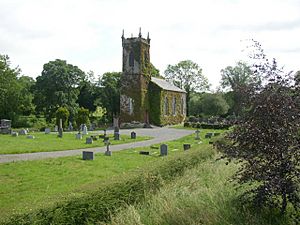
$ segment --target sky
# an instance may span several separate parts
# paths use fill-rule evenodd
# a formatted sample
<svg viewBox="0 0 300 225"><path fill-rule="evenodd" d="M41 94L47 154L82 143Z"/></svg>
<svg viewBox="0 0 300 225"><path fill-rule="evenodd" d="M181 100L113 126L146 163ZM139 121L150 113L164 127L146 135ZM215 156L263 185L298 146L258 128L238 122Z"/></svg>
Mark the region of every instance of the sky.
<svg viewBox="0 0 300 225"><path fill-rule="evenodd" d="M122 50L121 35L124 28L125 37L138 36L140 26L144 38L149 31L151 40L150 54L151 62L163 73L169 64L173 65L183 60L192 60L200 66L214 89L219 85L221 77L220 70L228 66L234 66L238 60L248 61L247 46L250 38L260 42L268 57L277 59L280 66L284 66L287 71L300 71L300 0L164 0L21 0L0 0L0 54L8 55L13 66L19 66L23 74L35 78L41 74L44 64L55 59L63 59L86 72L93 71L95 75L101 75L106 72L122 71Z"/></svg>

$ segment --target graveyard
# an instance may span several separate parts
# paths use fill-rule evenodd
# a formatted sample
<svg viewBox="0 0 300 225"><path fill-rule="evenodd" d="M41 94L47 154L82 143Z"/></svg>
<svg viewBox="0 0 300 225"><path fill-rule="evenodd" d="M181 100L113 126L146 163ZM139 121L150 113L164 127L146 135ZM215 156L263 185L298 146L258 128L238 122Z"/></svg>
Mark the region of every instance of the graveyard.
<svg viewBox="0 0 300 225"><path fill-rule="evenodd" d="M18 135L18 138L11 135L0 135L0 141L2 145L0 149L0 154L15 154L22 153L45 152L67 150L79 149L95 147L100 147L105 146L103 139L99 138L99 134L103 136L103 131L96 132L91 132L87 135L83 135L82 139L76 139L76 134L79 132L64 132L63 138L57 138L57 132L53 132L49 134L45 134L44 132L39 132L29 133L26 135ZM131 142L135 142L152 139L149 137L139 136L135 139L131 139L130 135L124 135L118 140L114 140L113 134L107 135L110 139L111 145L122 144ZM90 144L86 144L86 137L94 136L98 138ZM27 138L28 135L34 136L34 139Z"/></svg>
<svg viewBox="0 0 300 225"><path fill-rule="evenodd" d="M29 213L44 208L52 207L56 204L63 202L67 202L87 194L96 190L105 183L110 183L112 180L117 179L121 176L131 176L127 174L138 172L156 163L163 162L174 156L179 156L189 151L203 151L204 148L211 152L211 146L207 143L212 139L204 139L205 132L214 132L211 130L207 130L200 133L200 137L197 133L176 140L164 143L164 154L160 149L162 144L156 144L145 147L124 150L119 152L114 152L111 157L107 156L102 153L95 154L94 160L83 160L81 155L69 157L62 157L54 159L48 159L29 161L23 161L12 163L6 163L0 164L1 178L0 187L1 193L0 218L7 218L15 214L22 213ZM183 147L188 143L192 149ZM141 152L147 152L147 155L141 154Z"/></svg>

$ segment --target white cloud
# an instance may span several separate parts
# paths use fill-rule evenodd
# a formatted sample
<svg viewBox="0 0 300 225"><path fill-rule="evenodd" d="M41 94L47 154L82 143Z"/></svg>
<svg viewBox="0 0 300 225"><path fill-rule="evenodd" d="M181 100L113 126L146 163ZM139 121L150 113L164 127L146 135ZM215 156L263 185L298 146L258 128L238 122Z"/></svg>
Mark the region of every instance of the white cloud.
<svg viewBox="0 0 300 225"><path fill-rule="evenodd" d="M150 1L136 0L79 0L75 1L67 0L0 0L0 54L8 54L14 64L19 64L24 73L35 77L40 74L44 63L57 58L65 59L70 63L77 65L85 71L93 70L97 74L101 74L107 71L120 71L122 62L121 31L125 28L125 34L128 38L132 32L135 37L138 33L138 28L142 27L144 37L150 31L151 43L151 61L163 72L168 64L174 64L189 58L199 64L210 81L215 87L219 82L221 69L234 63L245 56L240 52L245 46L240 40L253 38L261 42L269 56L278 58L280 63L290 69L299 70L300 46L299 42L300 34L300 5L298 0L288 0L284 1L276 0L210 0L162 1L154 0Z"/></svg>

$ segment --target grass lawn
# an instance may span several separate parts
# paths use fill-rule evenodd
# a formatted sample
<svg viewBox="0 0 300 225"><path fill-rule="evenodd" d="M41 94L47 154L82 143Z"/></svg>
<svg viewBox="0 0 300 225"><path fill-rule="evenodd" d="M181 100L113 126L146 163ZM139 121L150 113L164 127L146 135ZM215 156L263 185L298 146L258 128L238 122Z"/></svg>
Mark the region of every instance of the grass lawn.
<svg viewBox="0 0 300 225"><path fill-rule="evenodd" d="M0 154L14 154L23 153L42 152L46 152L64 150L69 150L85 148L98 147L104 146L102 139L93 142L93 144L85 144L85 135L82 140L75 139L76 132L71 132L73 133L66 132L63 134L63 138L58 138L56 133L46 134L42 132L37 132L35 133L31 133L31 135L35 136L35 139L28 139L24 136L13 137L10 135L0 135L0 144L1 142ZM136 139L132 139L127 135L121 135L121 140L117 141L113 140L113 136L109 134L110 138L110 141L112 145L128 143L151 139L151 137L144 137L138 135ZM92 133L88 136L97 134L98 133Z"/></svg>
<svg viewBox="0 0 300 225"><path fill-rule="evenodd" d="M44 207L73 196L77 196L81 195L87 191L95 189L104 182L111 179L115 176L119 175L133 169L141 167L148 163L151 163L157 160L164 160L164 157L159 157L159 144L153 146L134 149L130 149L118 152L113 152L113 157L108 157L101 153L97 154L93 161L85 161L81 160L81 156L63 157L61 158L19 162L0 164L0 219L15 213L26 212L38 208ZM203 146L207 146L208 139L202 139L203 143L194 139L194 134L177 140L168 142L169 154L178 154L183 152L183 143L190 143L194 149ZM148 156L138 154L138 150L149 150L152 154ZM201 132L201 137L205 136L205 132Z"/></svg>

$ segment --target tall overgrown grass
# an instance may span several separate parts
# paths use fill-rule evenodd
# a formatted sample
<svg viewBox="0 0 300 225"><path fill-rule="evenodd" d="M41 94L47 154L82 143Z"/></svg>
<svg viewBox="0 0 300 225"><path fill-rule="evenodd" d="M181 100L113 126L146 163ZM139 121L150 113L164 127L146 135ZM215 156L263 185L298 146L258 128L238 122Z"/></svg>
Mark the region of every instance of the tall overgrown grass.
<svg viewBox="0 0 300 225"><path fill-rule="evenodd" d="M177 225L195 225L197 224L210 225L289 225L294 224L289 215L281 216L277 211L268 211L257 209L251 209L250 207L239 202L237 197L242 189L236 189L228 180L237 168L237 165L225 165L223 161L208 160L202 163L197 167L186 171L184 175L178 178L166 185L156 194L148 194L145 201L142 203L128 206L112 217L110 225L160 225L164 224ZM99 221L97 224L105 224Z"/></svg>

